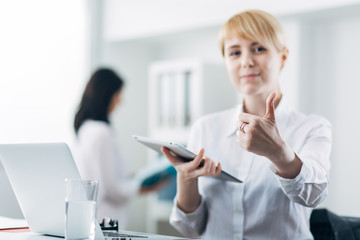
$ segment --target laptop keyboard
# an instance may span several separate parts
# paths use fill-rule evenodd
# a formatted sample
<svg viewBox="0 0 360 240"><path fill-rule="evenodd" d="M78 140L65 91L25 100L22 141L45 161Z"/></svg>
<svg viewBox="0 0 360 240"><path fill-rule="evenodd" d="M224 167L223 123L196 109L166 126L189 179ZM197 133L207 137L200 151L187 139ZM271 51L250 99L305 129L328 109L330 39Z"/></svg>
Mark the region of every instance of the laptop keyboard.
<svg viewBox="0 0 360 240"><path fill-rule="evenodd" d="M114 232L108 232L104 231L103 233L106 240L123 240L140 239L145 239L149 237L141 235L136 235L126 234Z"/></svg>

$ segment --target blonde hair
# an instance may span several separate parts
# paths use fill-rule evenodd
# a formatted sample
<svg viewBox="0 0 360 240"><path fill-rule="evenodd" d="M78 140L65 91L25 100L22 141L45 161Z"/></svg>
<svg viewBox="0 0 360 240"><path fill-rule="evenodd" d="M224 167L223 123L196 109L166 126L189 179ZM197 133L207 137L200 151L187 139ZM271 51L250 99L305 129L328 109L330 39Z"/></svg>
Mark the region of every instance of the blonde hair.
<svg viewBox="0 0 360 240"><path fill-rule="evenodd" d="M258 42L262 44L271 44L279 51L286 49L286 44L284 32L282 27L280 23L277 18L266 12L259 10L248 10L239 13L230 18L224 25L221 30L219 36L219 42L223 57L224 55L224 42L229 36L233 35L249 40L253 40Z"/></svg>

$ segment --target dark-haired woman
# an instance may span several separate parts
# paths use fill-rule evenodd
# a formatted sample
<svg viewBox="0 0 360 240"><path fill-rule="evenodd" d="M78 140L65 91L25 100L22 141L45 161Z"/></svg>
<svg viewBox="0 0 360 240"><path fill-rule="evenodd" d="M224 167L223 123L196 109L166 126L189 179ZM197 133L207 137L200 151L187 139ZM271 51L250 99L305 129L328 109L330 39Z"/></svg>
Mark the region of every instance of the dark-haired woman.
<svg viewBox="0 0 360 240"><path fill-rule="evenodd" d="M121 101L121 93L124 83L122 79L113 71L109 69L98 69L91 77L87 84L75 117L74 123L74 127L77 137L73 150L76 163L82 178L87 179L99 179L98 205L97 214L99 221L106 217L114 218L119 220L119 229L126 229L127 210L127 202L140 193L146 193L157 189L142 189L136 181L128 177L127 159L125 159L119 145L116 140L115 134L109 120L109 115L114 111Z"/></svg>

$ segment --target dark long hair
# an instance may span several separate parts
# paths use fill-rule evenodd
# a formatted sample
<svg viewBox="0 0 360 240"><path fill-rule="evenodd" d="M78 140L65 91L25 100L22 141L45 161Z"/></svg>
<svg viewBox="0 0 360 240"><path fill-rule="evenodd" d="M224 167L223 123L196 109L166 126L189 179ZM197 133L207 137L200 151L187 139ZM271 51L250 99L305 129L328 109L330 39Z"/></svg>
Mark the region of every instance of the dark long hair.
<svg viewBox="0 0 360 240"><path fill-rule="evenodd" d="M123 86L124 82L114 71L110 69L102 68L94 72L90 78L89 82L87 84L77 111L75 115L74 124L74 129L76 133L85 120L89 119L103 121L109 124L108 113L110 104L113 97L115 93L119 91Z"/></svg>

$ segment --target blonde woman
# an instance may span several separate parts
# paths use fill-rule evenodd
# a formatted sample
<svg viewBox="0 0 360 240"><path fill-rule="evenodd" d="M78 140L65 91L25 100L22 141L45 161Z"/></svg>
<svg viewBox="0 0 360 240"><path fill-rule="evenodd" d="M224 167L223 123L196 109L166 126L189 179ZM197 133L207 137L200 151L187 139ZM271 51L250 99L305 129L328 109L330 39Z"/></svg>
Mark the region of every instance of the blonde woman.
<svg viewBox="0 0 360 240"><path fill-rule="evenodd" d="M276 18L265 12L257 10L248 10L235 15L226 22L220 33L220 45L228 73L235 88L242 94L243 100L241 105L235 108L203 117L194 124L189 139L188 148L199 153L193 162L185 163L170 154L166 148L161 149L177 171L177 194L170 221L173 226L185 235L191 237L200 236L205 239L313 239L309 226L309 220L312 209L324 200L327 194L328 181L330 165L331 139L331 125L325 118L315 115L306 115L292 110L279 88L279 76L287 60L289 51L286 46L282 26ZM243 184L221 181L214 178L198 178L202 176L217 176L223 168L243 180ZM204 159L204 167L198 167Z"/></svg>

